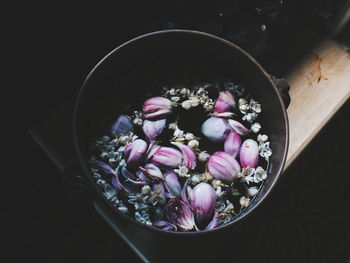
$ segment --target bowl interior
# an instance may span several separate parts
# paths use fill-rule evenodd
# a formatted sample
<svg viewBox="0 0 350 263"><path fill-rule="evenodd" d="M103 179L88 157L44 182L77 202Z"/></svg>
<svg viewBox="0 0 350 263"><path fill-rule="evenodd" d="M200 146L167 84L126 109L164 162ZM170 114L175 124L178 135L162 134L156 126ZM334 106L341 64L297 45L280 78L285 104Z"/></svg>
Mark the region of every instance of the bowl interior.
<svg viewBox="0 0 350 263"><path fill-rule="evenodd" d="M204 33L181 31L167 31L149 34L131 41L117 48L104 58L93 70L85 81L77 103L75 118L75 136L77 140L76 145L84 169L91 180L94 180L88 171L86 161L91 153L89 145L95 138L104 134L119 114L123 113L131 108L140 109L145 98L154 95L158 95L163 85L180 84L186 85L195 81L213 82L229 77L233 82L243 84L252 96L261 103L263 112L259 120L264 125L264 130L269 136L273 153L268 172L268 177L264 183L261 190L247 209L237 217L233 222L237 221L251 211L266 195L274 185L280 173L286 157L288 134L288 126L285 112L280 97L268 76L258 64L242 50L226 41L217 38Z"/></svg>

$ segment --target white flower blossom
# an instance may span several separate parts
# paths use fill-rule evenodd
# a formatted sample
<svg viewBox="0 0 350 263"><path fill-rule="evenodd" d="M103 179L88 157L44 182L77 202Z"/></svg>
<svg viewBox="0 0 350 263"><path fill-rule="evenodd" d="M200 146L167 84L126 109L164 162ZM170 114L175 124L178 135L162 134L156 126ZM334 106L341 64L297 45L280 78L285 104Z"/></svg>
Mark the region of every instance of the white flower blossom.
<svg viewBox="0 0 350 263"><path fill-rule="evenodd" d="M169 90L169 94L172 96L176 95L176 90L173 88Z"/></svg>
<svg viewBox="0 0 350 263"><path fill-rule="evenodd" d="M193 133L189 133L189 132L185 134L185 139L189 141L194 140L194 138L195 138Z"/></svg>
<svg viewBox="0 0 350 263"><path fill-rule="evenodd" d="M239 106L239 110L243 113L245 113L250 109L248 105L247 104L243 104Z"/></svg>
<svg viewBox="0 0 350 263"><path fill-rule="evenodd" d="M133 121L134 124L138 126L142 126L143 122L144 121L140 118L135 118Z"/></svg>
<svg viewBox="0 0 350 263"><path fill-rule="evenodd" d="M189 141L187 145L192 148L195 148L199 146L199 144L198 140L193 140Z"/></svg>
<svg viewBox="0 0 350 263"><path fill-rule="evenodd" d="M250 112L246 114L242 117L242 120L246 120L246 121L250 122L254 121L257 117L257 114L254 112Z"/></svg>
<svg viewBox="0 0 350 263"><path fill-rule="evenodd" d="M248 194L251 196L255 196L258 192L259 191L257 187L253 186L255 187L252 187L248 188Z"/></svg>
<svg viewBox="0 0 350 263"><path fill-rule="evenodd" d="M259 134L257 137L257 141L260 142L266 142L268 140L268 136L266 135Z"/></svg>
<svg viewBox="0 0 350 263"><path fill-rule="evenodd" d="M187 97L186 96L188 97L190 94L190 90L186 88L182 88L180 91L180 93L183 97Z"/></svg>
<svg viewBox="0 0 350 263"><path fill-rule="evenodd" d="M181 98L177 96L173 96L172 98L171 96L171 101L178 102Z"/></svg>
<svg viewBox="0 0 350 263"><path fill-rule="evenodd" d="M243 105L247 104L246 100L244 98L240 98L238 103L240 104L238 105Z"/></svg>
<svg viewBox="0 0 350 263"><path fill-rule="evenodd" d="M177 130L178 128L177 124L175 123L170 123L168 126L169 129L173 130Z"/></svg>
<svg viewBox="0 0 350 263"><path fill-rule="evenodd" d="M258 133L260 131L261 127L260 123L257 122L255 123L251 126L251 130L255 133Z"/></svg>
<svg viewBox="0 0 350 263"><path fill-rule="evenodd" d="M180 138L184 137L184 131L179 129L176 129L173 134L174 137Z"/></svg>
<svg viewBox="0 0 350 263"><path fill-rule="evenodd" d="M181 166L177 169L174 169L175 172L181 177L189 177L188 170L189 169L185 166Z"/></svg>
<svg viewBox="0 0 350 263"><path fill-rule="evenodd" d="M205 111L209 111L213 110L214 106L212 103L206 102L205 103L203 106L205 110Z"/></svg>
<svg viewBox="0 0 350 263"><path fill-rule="evenodd" d="M255 169L254 178L254 182L257 183L258 183L266 179L267 177L267 172L260 166L259 166Z"/></svg>
<svg viewBox="0 0 350 263"><path fill-rule="evenodd" d="M186 100L182 102L181 106L185 109L187 110L191 108L192 107L192 103L191 100Z"/></svg>
<svg viewBox="0 0 350 263"><path fill-rule="evenodd" d="M250 202L250 199L244 196L243 195L240 199L240 205L244 208L248 206Z"/></svg>
<svg viewBox="0 0 350 263"><path fill-rule="evenodd" d="M128 135L124 135L124 136L119 137L119 143L124 144L124 145L128 143L129 143L130 139L131 139Z"/></svg>
<svg viewBox="0 0 350 263"><path fill-rule="evenodd" d="M212 185L215 190L217 188L224 185L221 180L215 179L213 180L212 181Z"/></svg>
<svg viewBox="0 0 350 263"><path fill-rule="evenodd" d="M201 151L203 152L200 152L198 156L198 160L202 162L206 162L210 156L210 154L209 154L205 151Z"/></svg>
<svg viewBox="0 0 350 263"><path fill-rule="evenodd" d="M252 99L250 101L250 108L256 113L260 113L261 111L261 105L256 101Z"/></svg>

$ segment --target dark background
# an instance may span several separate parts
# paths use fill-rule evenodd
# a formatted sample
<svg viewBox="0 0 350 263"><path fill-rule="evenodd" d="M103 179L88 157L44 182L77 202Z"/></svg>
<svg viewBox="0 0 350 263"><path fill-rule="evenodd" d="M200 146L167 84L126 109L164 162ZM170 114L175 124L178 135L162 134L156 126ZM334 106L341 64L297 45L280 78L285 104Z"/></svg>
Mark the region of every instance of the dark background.
<svg viewBox="0 0 350 263"><path fill-rule="evenodd" d="M6 92L2 99L10 103L2 103L5 156L2 160L2 199L1 214L2 262L125 262L139 262L137 258L104 221L93 211L85 206L70 201L62 186L62 176L55 166L32 140L27 131L45 119L51 110L61 105L64 100L73 96L92 67L108 52L124 41L134 36L140 26L155 17L158 9L165 4L161 1L133 1L126 3L108 0L89 1L52 1L24 3L13 2L11 17L1 23L4 27L1 54L5 68L2 72ZM350 174L348 170L350 144L349 140L350 128L349 122L350 104L346 103L343 107L282 178L268 200L238 228L237 232L220 250L216 258L217 262L350 262ZM202 253L200 249L194 245L194 253Z"/></svg>

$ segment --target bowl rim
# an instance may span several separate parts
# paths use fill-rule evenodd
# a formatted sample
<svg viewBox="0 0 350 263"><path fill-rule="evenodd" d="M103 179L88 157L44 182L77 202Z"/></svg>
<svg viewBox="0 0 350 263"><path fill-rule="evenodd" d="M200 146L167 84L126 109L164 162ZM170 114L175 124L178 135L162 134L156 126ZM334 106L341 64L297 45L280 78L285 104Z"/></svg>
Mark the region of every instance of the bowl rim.
<svg viewBox="0 0 350 263"><path fill-rule="evenodd" d="M273 81L271 75L267 73L263 67L247 52L235 44L220 37L204 32L194 30L178 29L172 29L170 30L164 30L156 31L144 34L131 39L123 43L115 48L102 58L93 68L89 73L83 82L75 101L73 116L73 123L72 127L74 147L77 154L80 166L85 174L93 182L93 187L101 198L108 204L114 214L132 222L136 226L150 230L160 234L169 235L202 235L227 230L237 223L242 221L244 219L263 202L275 186L283 171L286 162L289 145L289 123L285 105L281 95L276 85ZM87 166L80 149L77 128L77 121L79 113L80 105L87 84L92 76L107 59L124 47L141 39L163 34L173 34L175 33L194 34L213 39L219 41L240 52L252 62L254 63L258 70L260 70L267 79L275 92L282 108L286 134L285 139L285 149L282 158L281 164L276 173L277 175L264 195L260 198L252 209L247 211L243 216L237 216L229 223L210 230L206 230L186 232L168 231L157 228L153 226L148 226L137 221L133 218L114 208L109 201L103 196L102 192L93 179L90 171Z"/></svg>

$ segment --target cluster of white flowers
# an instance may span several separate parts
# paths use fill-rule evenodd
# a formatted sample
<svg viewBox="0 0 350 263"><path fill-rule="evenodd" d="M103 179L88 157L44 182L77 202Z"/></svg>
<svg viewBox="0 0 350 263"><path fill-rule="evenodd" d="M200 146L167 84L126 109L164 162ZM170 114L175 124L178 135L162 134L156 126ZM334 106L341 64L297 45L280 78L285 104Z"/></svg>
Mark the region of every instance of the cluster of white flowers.
<svg viewBox="0 0 350 263"><path fill-rule="evenodd" d="M139 137L131 132L130 133L126 135L122 135L117 138L119 144L124 145L124 146L129 144L133 142L134 141L139 138Z"/></svg>
<svg viewBox="0 0 350 263"><path fill-rule="evenodd" d="M199 145L199 141L197 140L198 138L192 133L188 132L186 133L178 127L176 123L171 123L167 126L170 130L174 130L173 135L172 141L183 143L187 143L188 146L194 149L197 149Z"/></svg>
<svg viewBox="0 0 350 263"><path fill-rule="evenodd" d="M168 98L175 103L175 107L177 102L178 104L181 99L185 99L185 100L181 102L181 107L187 110L188 110L201 104L206 111L211 111L214 107L214 103L213 99L209 98L207 90L203 87L201 87L197 89L192 90L192 91L186 88L180 88L182 87L178 88L172 88L166 91L163 96Z"/></svg>
<svg viewBox="0 0 350 263"><path fill-rule="evenodd" d="M252 99L251 99L249 103L243 98L242 98L240 99L239 100L239 109L240 111L243 115L242 120L249 121L247 122L253 123L257 118L259 114L260 112L261 114L261 104L256 101ZM259 127L258 125L255 125L254 130L252 129L253 132L257 132L259 131L261 127L259 123Z"/></svg>
<svg viewBox="0 0 350 263"><path fill-rule="evenodd" d="M134 113L132 117L133 123L138 126L142 126L143 122L142 117L142 111L134 111Z"/></svg>
<svg viewBox="0 0 350 263"><path fill-rule="evenodd" d="M267 178L267 172L260 166L256 167L258 168L253 168L247 167L249 168L243 168L240 174L239 173L239 177L241 177L241 181L247 183L249 186L249 183L257 183L261 182Z"/></svg>
<svg viewBox="0 0 350 263"><path fill-rule="evenodd" d="M259 151L261 156L265 158L266 161L269 161L269 157L272 155L272 151L270 147L270 142L268 141L268 137L267 135L263 135L259 134L257 137L257 140L259 144Z"/></svg>

